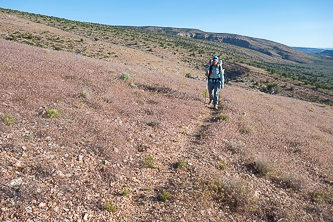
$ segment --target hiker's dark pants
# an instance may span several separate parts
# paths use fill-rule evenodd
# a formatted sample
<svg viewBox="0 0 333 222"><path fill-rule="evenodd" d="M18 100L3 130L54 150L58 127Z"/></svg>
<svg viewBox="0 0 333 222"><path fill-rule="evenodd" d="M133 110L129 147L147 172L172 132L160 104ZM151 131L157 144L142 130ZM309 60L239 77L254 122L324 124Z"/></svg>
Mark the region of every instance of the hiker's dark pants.
<svg viewBox="0 0 333 222"><path fill-rule="evenodd" d="M213 101L214 106L217 105L218 105L218 99L220 87L220 79L208 79L208 88L210 101Z"/></svg>

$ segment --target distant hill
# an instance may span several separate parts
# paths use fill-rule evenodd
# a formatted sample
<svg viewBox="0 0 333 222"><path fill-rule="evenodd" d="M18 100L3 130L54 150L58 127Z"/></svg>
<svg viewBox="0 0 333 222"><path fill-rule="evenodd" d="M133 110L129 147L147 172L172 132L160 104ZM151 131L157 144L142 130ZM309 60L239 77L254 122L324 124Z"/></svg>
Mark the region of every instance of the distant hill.
<svg viewBox="0 0 333 222"><path fill-rule="evenodd" d="M138 27L145 30L155 31L161 33L162 33L180 36L196 39L212 41L217 42L226 43L240 47L250 49L264 54L270 56L274 58L279 58L296 62L301 63L309 63L308 56L298 50L295 49L282 44L267 40L233 34L223 33L216 33L204 32L200 30L196 29L189 29L179 28L165 27L143 26L145 27Z"/></svg>
<svg viewBox="0 0 333 222"><path fill-rule="evenodd" d="M300 51L310 54L314 54L319 53L323 51L325 51L325 49L319 48L314 48L298 47L291 47L293 48Z"/></svg>
<svg viewBox="0 0 333 222"><path fill-rule="evenodd" d="M317 53L318 55L326 57L330 57L333 58L333 50L324 50L324 51Z"/></svg>

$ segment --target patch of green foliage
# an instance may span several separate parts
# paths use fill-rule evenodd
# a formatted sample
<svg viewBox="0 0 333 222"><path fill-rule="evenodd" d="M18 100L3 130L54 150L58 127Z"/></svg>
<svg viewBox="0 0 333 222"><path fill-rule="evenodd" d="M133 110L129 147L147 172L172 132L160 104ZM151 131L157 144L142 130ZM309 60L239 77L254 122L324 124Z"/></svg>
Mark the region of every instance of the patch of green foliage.
<svg viewBox="0 0 333 222"><path fill-rule="evenodd" d="M117 206L109 202L106 202L105 207L108 212L116 212L117 210Z"/></svg>
<svg viewBox="0 0 333 222"><path fill-rule="evenodd" d="M129 74L128 74L124 72L124 73L121 74L120 79L121 79L125 81L129 80L130 78Z"/></svg>
<svg viewBox="0 0 333 222"><path fill-rule="evenodd" d="M122 195L126 196L127 195L130 193L130 189L128 188L124 188L122 192Z"/></svg>
<svg viewBox="0 0 333 222"><path fill-rule="evenodd" d="M229 120L229 117L230 116L221 114L217 116L218 119L226 121Z"/></svg>
<svg viewBox="0 0 333 222"><path fill-rule="evenodd" d="M130 87L134 89L137 88L137 84L136 86L133 82L130 84Z"/></svg>
<svg viewBox="0 0 333 222"><path fill-rule="evenodd" d="M15 120L13 119L12 114L2 114L1 116L4 121L7 125L11 125L14 124Z"/></svg>
<svg viewBox="0 0 333 222"><path fill-rule="evenodd" d="M47 108L46 112L48 116L48 117L52 118L56 118L59 117L60 113L60 111L56 109L52 108L48 109Z"/></svg>
<svg viewBox="0 0 333 222"><path fill-rule="evenodd" d="M144 161L144 166L148 168L153 168L153 169L157 167L155 166L154 161L152 156L148 156Z"/></svg>
<svg viewBox="0 0 333 222"><path fill-rule="evenodd" d="M227 165L225 164L219 164L219 168L223 170L226 170L227 169Z"/></svg>
<svg viewBox="0 0 333 222"><path fill-rule="evenodd" d="M184 168L186 163L184 160L180 160L180 161L176 163L176 168Z"/></svg>
<svg viewBox="0 0 333 222"><path fill-rule="evenodd" d="M160 199L163 201L165 201L170 198L170 192L166 191L164 191L163 194L160 195Z"/></svg>

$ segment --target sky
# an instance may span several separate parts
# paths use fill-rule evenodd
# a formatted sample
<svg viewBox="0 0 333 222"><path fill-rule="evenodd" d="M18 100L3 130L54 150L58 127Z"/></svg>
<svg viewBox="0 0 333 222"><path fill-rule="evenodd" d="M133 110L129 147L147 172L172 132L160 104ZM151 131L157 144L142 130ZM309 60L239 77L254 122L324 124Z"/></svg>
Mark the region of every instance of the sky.
<svg viewBox="0 0 333 222"><path fill-rule="evenodd" d="M247 36L269 40L294 47L327 48L333 48L333 0L277 0L273 1L267 0L218 0L214 1L194 0L128 0L124 1L106 0L0 0L0 7L9 9L64 18L77 21L98 23L110 25L133 26L155 26L199 29L206 32L225 33L237 34Z"/></svg>

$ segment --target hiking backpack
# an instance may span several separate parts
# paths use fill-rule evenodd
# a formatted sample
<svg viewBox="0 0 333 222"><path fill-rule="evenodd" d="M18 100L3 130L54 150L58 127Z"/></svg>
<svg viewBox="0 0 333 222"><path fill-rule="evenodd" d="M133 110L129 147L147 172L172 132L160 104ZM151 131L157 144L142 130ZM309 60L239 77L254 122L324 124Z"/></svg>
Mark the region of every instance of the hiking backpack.
<svg viewBox="0 0 333 222"><path fill-rule="evenodd" d="M219 60L218 67L220 70L223 76L224 74L224 69L222 69L222 63L223 65L222 60ZM213 59L210 59L209 74L209 76L212 72L213 63Z"/></svg>

